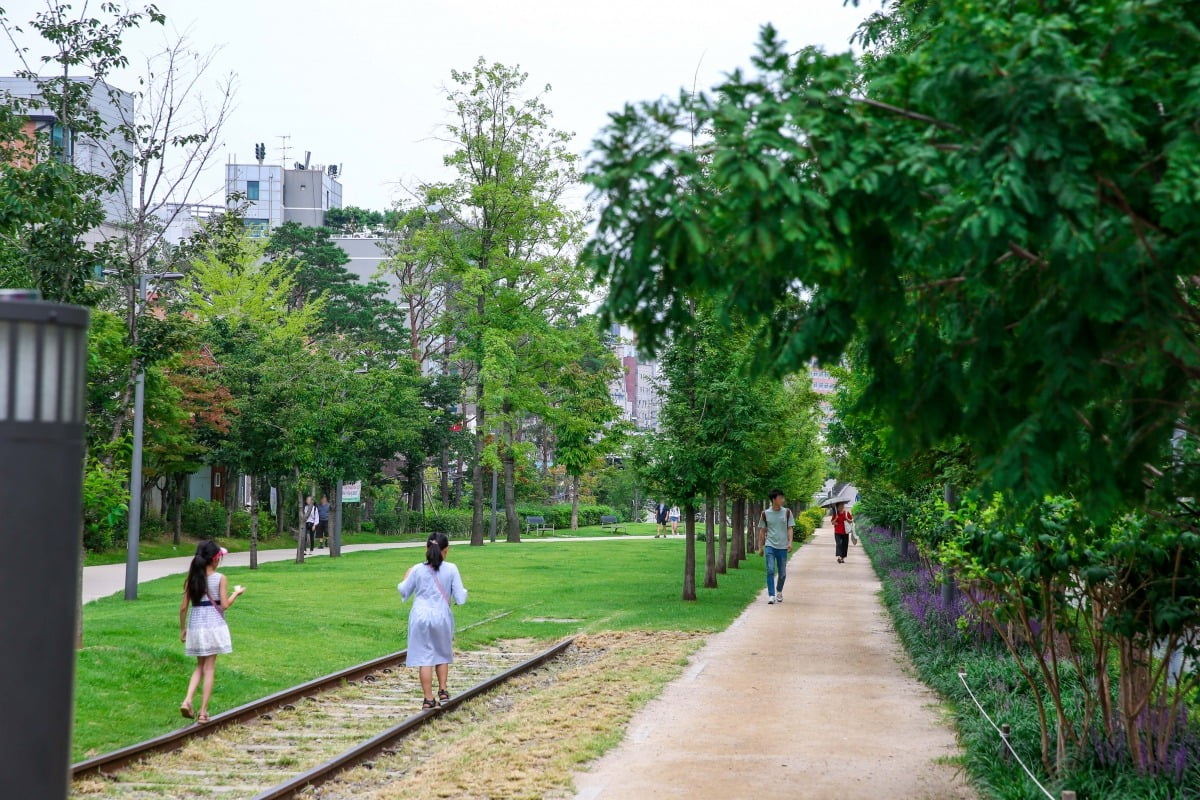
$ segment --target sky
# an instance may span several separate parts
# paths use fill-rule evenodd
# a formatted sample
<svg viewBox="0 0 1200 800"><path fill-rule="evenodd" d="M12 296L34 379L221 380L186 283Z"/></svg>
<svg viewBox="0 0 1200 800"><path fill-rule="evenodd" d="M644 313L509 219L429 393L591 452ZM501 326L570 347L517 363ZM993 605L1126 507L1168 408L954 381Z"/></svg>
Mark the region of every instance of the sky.
<svg viewBox="0 0 1200 800"><path fill-rule="evenodd" d="M707 89L737 67L748 68L760 26L771 22L793 49L816 44L831 52L844 52L858 23L881 4L876 0L845 8L842 0L747 0L703 3L660 0L613 0L600 4L553 0L474 0L407 2L364 0L156 0L167 26L147 25L125 38L131 68L109 80L121 89L136 89L146 58L183 33L197 52L217 51L203 85L208 102L215 102L220 78L235 74L235 107L222 132L223 143L190 202L222 202L224 162L252 162L255 142L266 144L268 162L290 165L311 151L311 163L341 165L344 204L382 210L409 197L404 188L449 177L441 162L450 147L437 137L448 120L446 94L451 69L469 70L479 57L521 68L530 75L525 87L532 93L551 85L543 100L553 112L554 127L575 133L574 148L585 155L613 112L629 103L677 95L681 88ZM26 28L22 43L36 57L43 48L24 25L48 0L8 0L3 4L8 20ZM0 40L0 71L10 75L19 65L8 43ZM98 13L99 0L66 0L75 11ZM290 151L284 159L281 136L288 136Z"/></svg>

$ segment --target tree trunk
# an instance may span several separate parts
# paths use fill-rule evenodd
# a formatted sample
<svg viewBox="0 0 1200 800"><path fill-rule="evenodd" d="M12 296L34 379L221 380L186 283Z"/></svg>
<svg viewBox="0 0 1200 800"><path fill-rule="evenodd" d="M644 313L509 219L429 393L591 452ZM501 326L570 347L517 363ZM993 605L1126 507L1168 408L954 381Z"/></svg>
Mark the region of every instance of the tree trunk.
<svg viewBox="0 0 1200 800"><path fill-rule="evenodd" d="M695 508L689 500L684 507L685 521L685 559L682 596L683 601L693 601L697 600L695 576L696 563L695 546Z"/></svg>
<svg viewBox="0 0 1200 800"><path fill-rule="evenodd" d="M258 512L257 514L259 479L257 475L250 475L250 484L249 508L250 518L250 568L255 571L258 567Z"/></svg>
<svg viewBox="0 0 1200 800"><path fill-rule="evenodd" d="M440 466L440 492L442 507L447 509L450 499L449 472L449 449L447 445L443 445L441 449Z"/></svg>
<svg viewBox="0 0 1200 800"><path fill-rule="evenodd" d="M182 524L182 510L185 500L185 484L187 476L181 473L176 476L176 485L173 527L173 544L177 546L181 544Z"/></svg>
<svg viewBox="0 0 1200 800"><path fill-rule="evenodd" d="M513 447L512 423L506 423L504 427L505 445L503 453L503 483L507 532L506 541L511 542L521 542L520 523L515 507L515 459Z"/></svg>
<svg viewBox="0 0 1200 800"><path fill-rule="evenodd" d="M737 568L745 557L743 532L744 524L744 500L739 497L735 497L732 504L732 517L731 548L729 568Z"/></svg>
<svg viewBox="0 0 1200 800"><path fill-rule="evenodd" d="M578 518L579 496L580 477L577 475L571 475L571 487L572 500L570 524L570 529L574 531L578 530Z"/></svg>
<svg viewBox="0 0 1200 800"><path fill-rule="evenodd" d="M710 491L705 497L705 552L706 560L704 584L704 588L717 588L717 566L714 511L714 507L712 495Z"/></svg>
<svg viewBox="0 0 1200 800"><path fill-rule="evenodd" d="M486 413L482 405L484 388L483 382L480 378L476 384L476 426L474 444L475 458L472 477L473 509L471 535L471 546L484 546L484 466L483 462L484 440L486 429Z"/></svg>
<svg viewBox="0 0 1200 800"><path fill-rule="evenodd" d="M305 549L306 541L304 511L304 488L301 479L300 468L298 466L294 468L294 475L297 493L299 525L298 530L295 563L299 564L303 564L305 560Z"/></svg>
<svg viewBox="0 0 1200 800"><path fill-rule="evenodd" d="M277 485L278 487L276 495L277 499L276 512L276 535L279 539L283 537L285 525L284 519L285 509L285 501L284 503L286 482L285 476L281 475L277 477Z"/></svg>
<svg viewBox="0 0 1200 800"><path fill-rule="evenodd" d="M727 528L726 523L727 499L725 483L722 483L720 487L718 512L720 525L717 555L717 573L722 574L727 574Z"/></svg>

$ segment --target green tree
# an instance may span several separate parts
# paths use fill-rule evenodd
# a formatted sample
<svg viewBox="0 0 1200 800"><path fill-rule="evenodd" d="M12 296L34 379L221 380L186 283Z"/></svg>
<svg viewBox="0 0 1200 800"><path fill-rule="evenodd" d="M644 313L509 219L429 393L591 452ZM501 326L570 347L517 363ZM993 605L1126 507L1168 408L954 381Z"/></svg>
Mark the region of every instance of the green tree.
<svg viewBox="0 0 1200 800"><path fill-rule="evenodd" d="M31 80L36 92L30 97L6 96L0 107L0 212L0 275L8 286L31 285L52 301L91 304L96 294L87 285L97 265L107 263L112 248L87 243L84 238L104 221L102 198L121 188L123 173L116 169L109 175L85 172L74 166L73 143L87 141L103 145L114 135L91 100L109 91L104 81L111 72L129 65L121 49L125 33L145 22L161 24L166 20L153 4L131 12L106 3L99 16L71 18L69 5L50 3L27 24L53 49L42 61L57 73L45 78L26 58L27 46L22 44L23 30L0 11L0 21L21 65L15 76ZM52 130L31 138L21 130L29 111L45 106L56 115Z"/></svg>
<svg viewBox="0 0 1200 800"><path fill-rule="evenodd" d="M455 116L447 131L456 148L445 160L457 175L452 181L420 187L419 206L437 210L446 222L433 228L425 246L434 249L454 285L446 307L444 336L455 339L461 359L469 363L470 402L475 412L475 448L472 481L473 512L472 545L483 544L484 471L503 466L509 540L519 540L519 522L516 518L514 484L522 413L536 410L539 380L524 365L547 362L542 353L555 312L577 308L585 279L572 251L581 238L581 220L562 205L565 190L575 183L577 155L568 150L569 135L550 127L551 113L539 96L522 97L526 73L480 59L470 72L452 71L454 86L448 95ZM486 437L495 430L501 435L487 448Z"/></svg>
<svg viewBox="0 0 1200 800"><path fill-rule="evenodd" d="M551 393L552 403L546 414L553 432L555 463L565 469L570 479L570 497L572 506L570 528L577 530L580 480L584 473L598 464L600 459L617 451L628 427L618 423L622 411L612 401L608 389L609 385L622 371L620 363L604 345L595 319L587 319L568 333L575 344L567 353L567 363L555 373Z"/></svg>
<svg viewBox="0 0 1200 800"><path fill-rule="evenodd" d="M712 94L626 110L613 119L592 178L605 204L590 258L613 288L609 303L650 341L690 323L686 298L711 298L724 316L768 320L759 359L780 373L814 358L833 364L852 341L862 345L860 404L888 450L920 453L928 474L939 472L937 450L977 467L985 498L1000 492L998 507L1014 512L993 532L1013 553L993 553L983 538L964 538L952 563L976 576L1002 554L1051 596L1077 585L1124 599L1114 605L1086 602L1120 631L1121 702L1127 743L1135 759L1164 733L1144 716L1160 679L1149 644L1175 640L1189 599L1157 619L1144 602L1152 585L1195 597L1186 581L1200 519L1187 499L1197 494L1196 431L1200 429L1200 289L1197 285L1196 175L1200 142L1191 123L1200 102L1191 82L1200 54L1191 44L1200 23L1196 7L1109 1L993 4L894 4L860 30L866 58L788 50L769 27L764 31L752 74L735 73ZM1101 569L1081 572L1069 552L1045 553L1048 523L1020 512L1066 492L1088 523L1054 520ZM1145 517L1156 521L1145 537L1115 535ZM1061 739L1045 757L1049 770L1066 767ZM699 154L678 142L691 131L705 132ZM1098 674L1108 668L1098 652L1087 668ZM792 287L806 299L797 305L779 288Z"/></svg>

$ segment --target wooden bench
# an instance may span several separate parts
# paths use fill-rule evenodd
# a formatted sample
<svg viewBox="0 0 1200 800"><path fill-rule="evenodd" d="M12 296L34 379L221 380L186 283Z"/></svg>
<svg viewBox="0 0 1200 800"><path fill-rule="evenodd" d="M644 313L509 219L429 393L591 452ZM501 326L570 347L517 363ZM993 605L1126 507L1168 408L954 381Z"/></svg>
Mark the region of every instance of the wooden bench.
<svg viewBox="0 0 1200 800"><path fill-rule="evenodd" d="M621 534L626 532L625 526L618 524L618 517L614 515L602 515L600 519L602 530L606 531L610 531L614 534Z"/></svg>
<svg viewBox="0 0 1200 800"><path fill-rule="evenodd" d="M529 516L525 518L525 531L527 535L532 534L542 535L547 532L553 532L555 527L547 524L544 517L538 516Z"/></svg>

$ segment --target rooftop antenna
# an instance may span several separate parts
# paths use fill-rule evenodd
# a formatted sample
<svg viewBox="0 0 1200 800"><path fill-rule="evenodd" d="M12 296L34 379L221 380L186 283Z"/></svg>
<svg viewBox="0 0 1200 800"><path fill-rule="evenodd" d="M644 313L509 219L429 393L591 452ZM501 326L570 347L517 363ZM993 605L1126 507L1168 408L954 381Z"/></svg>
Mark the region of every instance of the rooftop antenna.
<svg viewBox="0 0 1200 800"><path fill-rule="evenodd" d="M311 155L311 151L305 151L305 159L303 169L308 170L309 168Z"/></svg>
<svg viewBox="0 0 1200 800"><path fill-rule="evenodd" d="M277 138L281 139L280 146L280 160L282 165L286 166L290 152L290 135L279 135Z"/></svg>

